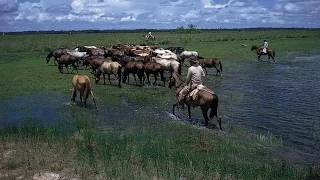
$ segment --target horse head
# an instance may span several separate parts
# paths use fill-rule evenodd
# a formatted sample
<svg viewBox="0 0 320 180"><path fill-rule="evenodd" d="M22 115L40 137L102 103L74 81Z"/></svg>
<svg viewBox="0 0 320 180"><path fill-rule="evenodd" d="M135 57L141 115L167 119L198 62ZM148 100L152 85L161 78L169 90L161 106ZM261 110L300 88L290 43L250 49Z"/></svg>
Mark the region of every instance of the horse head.
<svg viewBox="0 0 320 180"><path fill-rule="evenodd" d="M252 45L251 50L251 51L259 49L258 48L258 46L256 45Z"/></svg>
<svg viewBox="0 0 320 180"><path fill-rule="evenodd" d="M177 88L183 84L184 82L181 78L181 77L178 73L174 72L173 71L169 80L169 86L167 86L171 89L173 87Z"/></svg>
<svg viewBox="0 0 320 180"><path fill-rule="evenodd" d="M101 73L102 73L100 69L100 67L94 76L95 76L95 83L97 84L99 82Z"/></svg>

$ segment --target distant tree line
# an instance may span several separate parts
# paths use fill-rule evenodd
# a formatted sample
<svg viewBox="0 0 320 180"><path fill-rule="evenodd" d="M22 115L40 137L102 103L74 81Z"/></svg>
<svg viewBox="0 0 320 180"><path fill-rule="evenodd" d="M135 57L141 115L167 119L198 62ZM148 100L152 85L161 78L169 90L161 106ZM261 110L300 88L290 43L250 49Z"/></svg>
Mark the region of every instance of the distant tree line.
<svg viewBox="0 0 320 180"><path fill-rule="evenodd" d="M61 30L55 31L57 30L41 31L31 31L11 32L0 32L2 35L11 34L71 34L92 33L137 33L142 32L140 33L151 32L164 32L185 33L198 33L202 32L219 31L248 31L269 30L306 30L306 29L319 31L317 30L320 30L320 28L276 28L266 27L246 28L242 28L222 29L197 29L197 26L193 24L189 24L187 28L180 26L175 29L135 29L115 30L65 30Z"/></svg>

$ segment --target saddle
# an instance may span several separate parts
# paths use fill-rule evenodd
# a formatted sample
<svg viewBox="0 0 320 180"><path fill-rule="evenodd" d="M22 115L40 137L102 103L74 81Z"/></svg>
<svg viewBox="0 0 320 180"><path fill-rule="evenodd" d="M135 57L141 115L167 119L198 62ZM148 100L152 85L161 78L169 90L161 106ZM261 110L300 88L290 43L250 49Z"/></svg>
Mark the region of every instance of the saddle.
<svg viewBox="0 0 320 180"><path fill-rule="evenodd" d="M193 98L191 99L194 100L198 97L198 94L199 90L203 90L209 93L214 94L215 94L212 90L203 85L198 85L196 88L191 91L188 95L189 98Z"/></svg>

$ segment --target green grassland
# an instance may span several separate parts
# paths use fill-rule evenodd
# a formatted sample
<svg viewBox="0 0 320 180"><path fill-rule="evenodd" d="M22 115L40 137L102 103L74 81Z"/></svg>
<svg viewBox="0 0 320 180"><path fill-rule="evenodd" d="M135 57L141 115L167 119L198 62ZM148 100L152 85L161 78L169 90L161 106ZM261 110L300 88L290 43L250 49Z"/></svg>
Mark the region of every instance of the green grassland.
<svg viewBox="0 0 320 180"><path fill-rule="evenodd" d="M40 172L54 172L66 179L76 178L83 179L176 179L180 178L193 179L304 179L314 176L320 169L320 164L311 166L295 164L281 157L275 155L274 150L283 148L281 138L247 132L245 128L237 126L225 121L222 122L223 131L213 130L174 121L168 117L158 117L154 118L150 115L145 119L140 121L145 125L132 125L121 131L116 131L97 127L98 122L92 111L76 106L71 106L72 120L63 117L63 111L59 123L44 126L34 125L25 120L20 127L0 127L0 151L3 155L0 159L0 179L13 179L19 177L27 179ZM0 98L3 102L7 102L17 97L31 94L57 92L69 97L70 93L72 74L61 74L53 63L45 64L45 58L49 51L60 47L73 49L77 45L94 45L99 46L115 44L147 44L141 33L98 33L96 34L44 34L22 35L6 35L0 37L0 61L1 67ZM302 55L319 53L320 41L320 32L315 30L278 30L244 31L222 31L193 33L155 32L156 40L148 43L158 44L162 47L181 46L188 50L197 50L202 57L217 57L223 62L225 69L235 67L240 63L252 63L252 59L256 59L256 55L250 49L252 44L262 44L263 39L268 39L269 47L276 51L276 57L287 52L297 52ZM121 98L126 97L128 102L143 107L160 107L171 110L171 104L175 101L174 92L167 87L154 87L142 88L126 84L121 88L110 85L95 84L89 70L79 70L79 74L88 74L92 81L92 86L99 107L121 106ZM206 83L219 81L219 78L213 76L204 80ZM245 44L249 47L243 48L241 44ZM221 97L221 102L228 106ZM216 124L214 119L209 123Z"/></svg>

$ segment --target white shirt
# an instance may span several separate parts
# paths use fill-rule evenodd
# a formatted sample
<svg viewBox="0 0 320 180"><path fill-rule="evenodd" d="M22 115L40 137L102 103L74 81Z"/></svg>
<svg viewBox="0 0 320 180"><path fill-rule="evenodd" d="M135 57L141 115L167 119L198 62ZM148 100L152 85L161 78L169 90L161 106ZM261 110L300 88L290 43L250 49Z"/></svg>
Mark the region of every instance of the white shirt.
<svg viewBox="0 0 320 180"><path fill-rule="evenodd" d="M198 85L202 84L202 76L205 76L205 74L201 66L199 65L197 66L191 66L188 70L187 76L186 79L186 83L189 84L194 85Z"/></svg>

